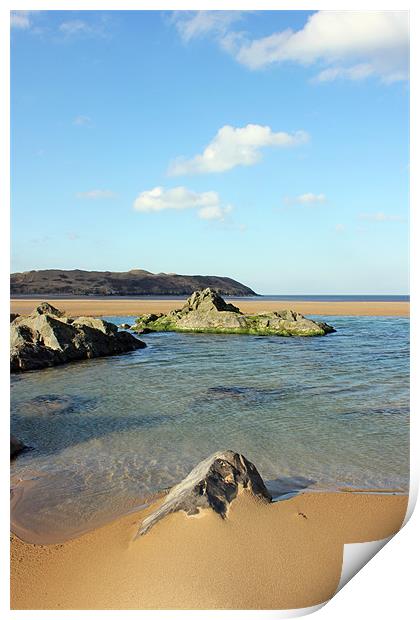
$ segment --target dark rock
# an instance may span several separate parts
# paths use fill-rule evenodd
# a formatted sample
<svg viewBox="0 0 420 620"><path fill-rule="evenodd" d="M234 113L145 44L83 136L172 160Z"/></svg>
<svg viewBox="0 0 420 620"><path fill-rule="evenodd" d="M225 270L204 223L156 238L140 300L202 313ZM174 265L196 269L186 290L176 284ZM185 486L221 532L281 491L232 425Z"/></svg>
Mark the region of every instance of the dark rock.
<svg viewBox="0 0 420 620"><path fill-rule="evenodd" d="M139 328L134 331L139 334L147 334L152 332L155 331L151 329L146 327L142 328L139 327Z"/></svg>
<svg viewBox="0 0 420 620"><path fill-rule="evenodd" d="M15 458L22 452L27 449L27 446L13 435L10 435L10 458L11 460Z"/></svg>
<svg viewBox="0 0 420 620"><path fill-rule="evenodd" d="M211 289L206 289L201 291L197 291L190 297L182 308L172 311L165 315L143 315L139 317L133 327L133 331L140 332L146 328L155 331L166 331L241 334L290 336L318 336L333 332L336 330L328 324L311 320L298 313L291 310L281 310L276 312L244 315L234 304L227 304L217 292Z"/></svg>
<svg viewBox="0 0 420 620"><path fill-rule="evenodd" d="M116 326L100 319L89 317L81 317L72 321L56 314L60 312L48 304L42 304L28 317L18 317L11 325L11 372L39 369L69 362L103 356L115 355L146 347L146 344L128 332L119 332ZM47 311L52 308L52 314Z"/></svg>
<svg viewBox="0 0 420 620"><path fill-rule="evenodd" d="M12 323L15 319L19 317L19 314L15 313L10 313L10 323Z"/></svg>
<svg viewBox="0 0 420 620"><path fill-rule="evenodd" d="M121 330L122 329L126 330L131 328L131 325L130 325L126 323L123 323L118 326Z"/></svg>
<svg viewBox="0 0 420 620"><path fill-rule="evenodd" d="M190 515L196 514L202 509L210 508L219 514L222 518L226 517L230 503L235 499L241 489L246 489L261 500L269 503L272 498L255 466L242 455L229 450L214 454L197 465L184 480L172 488L157 510L144 519L139 530L139 535L145 534L154 525L168 514L179 511L183 511Z"/></svg>

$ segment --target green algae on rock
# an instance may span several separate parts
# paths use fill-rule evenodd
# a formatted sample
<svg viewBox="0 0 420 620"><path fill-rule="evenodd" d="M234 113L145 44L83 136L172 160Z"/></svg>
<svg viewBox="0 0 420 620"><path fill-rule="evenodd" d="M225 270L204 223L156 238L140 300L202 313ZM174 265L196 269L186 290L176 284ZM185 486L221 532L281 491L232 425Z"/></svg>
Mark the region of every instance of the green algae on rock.
<svg viewBox="0 0 420 620"><path fill-rule="evenodd" d="M132 330L142 333L149 331L166 331L212 333L294 336L317 336L324 335L336 331L333 327L325 323L311 320L298 313L291 310L282 310L275 312L255 314L244 314L235 306L226 302L215 290L208 288L192 294L181 309L172 311L167 314L145 314L137 318Z"/></svg>

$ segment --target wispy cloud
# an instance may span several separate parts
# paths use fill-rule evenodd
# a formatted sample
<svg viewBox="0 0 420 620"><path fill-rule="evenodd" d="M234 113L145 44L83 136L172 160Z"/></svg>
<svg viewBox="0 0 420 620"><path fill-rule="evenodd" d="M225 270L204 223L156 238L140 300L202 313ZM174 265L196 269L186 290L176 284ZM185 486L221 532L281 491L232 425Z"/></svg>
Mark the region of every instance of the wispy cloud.
<svg viewBox="0 0 420 620"><path fill-rule="evenodd" d="M47 25L43 19L46 15L51 17L52 12L35 10L15 10L10 12L10 20L11 28L25 30L50 38L52 41L57 42L81 38L106 38L110 35L109 25L110 19L108 14L98 12L87 21L84 17L84 12L72 12L78 17L59 22L55 19L49 19Z"/></svg>
<svg viewBox="0 0 420 620"><path fill-rule="evenodd" d="M228 34L230 25L243 19L244 11L227 11L174 11L171 18L172 23L174 24L180 36L184 42L188 42L192 39L210 35L222 37Z"/></svg>
<svg viewBox="0 0 420 620"><path fill-rule="evenodd" d="M76 194L77 198L82 199L94 200L107 199L112 199L116 197L116 194L110 190L98 189L94 189L89 191L84 192L80 192Z"/></svg>
<svg viewBox="0 0 420 620"><path fill-rule="evenodd" d="M109 25L109 19L107 15L99 13L97 18L89 21L80 18L68 20L60 23L58 27L58 32L64 39L83 38L106 38L110 36Z"/></svg>
<svg viewBox="0 0 420 620"><path fill-rule="evenodd" d="M292 205L294 204L309 205L323 204L327 202L327 196L323 193L316 194L309 192L308 193L304 193L300 195L293 197L286 196L283 200L285 204Z"/></svg>
<svg viewBox="0 0 420 620"><path fill-rule="evenodd" d="M215 205L213 206L209 206L201 208L198 212L198 216L202 219L207 220L211 220L224 221L226 217L233 209L232 205L228 205L224 207L219 205Z"/></svg>
<svg viewBox="0 0 420 620"><path fill-rule="evenodd" d="M378 212L374 213L363 213L359 215L359 218L366 221L381 222L401 221L405 221L404 217L399 215L387 214L383 212Z"/></svg>
<svg viewBox="0 0 420 620"><path fill-rule="evenodd" d="M83 115L77 115L73 120L73 125L81 127L92 127L93 123L92 124L92 120L89 116Z"/></svg>
<svg viewBox="0 0 420 620"><path fill-rule="evenodd" d="M336 67L324 69L313 78L311 82L316 82L320 83L333 81L337 79L348 79L354 81L359 81L367 78L375 73L375 70L373 66L369 64L358 64L348 68L342 67Z"/></svg>
<svg viewBox="0 0 420 620"><path fill-rule="evenodd" d="M67 36L84 35L89 35L95 32L94 28L85 21L78 19L66 21L61 23L58 28L60 32Z"/></svg>
<svg viewBox="0 0 420 620"><path fill-rule="evenodd" d="M184 41L188 42L196 36L210 36L240 63L252 70L262 69L271 65L294 62L306 67L313 65L321 69L311 81L322 83L338 79L361 80L376 75L384 84L409 79L409 24L408 11L319 11L309 16L303 28L295 31L290 28L275 32L267 36L254 39L242 31L235 31L230 27L239 20L227 17L223 19L214 12L195 13L190 12L182 18L174 18L177 29Z"/></svg>
<svg viewBox="0 0 420 620"><path fill-rule="evenodd" d="M294 133L274 132L270 127L252 124L246 126L237 128L227 125L218 130L217 134L205 148L203 152L190 159L178 158L169 165L168 174L172 176L194 174L223 172L238 166L249 166L258 162L262 158L261 149L265 147L289 147L299 145L308 141L309 137L305 131L298 131Z"/></svg>
<svg viewBox="0 0 420 620"><path fill-rule="evenodd" d="M197 210L198 217L202 219L223 221L225 217L232 209L232 205L222 206L218 192L212 191L199 193L181 186L170 189L165 189L162 187L156 187L150 190L141 192L136 199L133 206L135 210L145 213L156 212L160 212L166 210L179 210L193 209Z"/></svg>
<svg viewBox="0 0 420 620"><path fill-rule="evenodd" d="M31 25L30 15L32 11L24 10L14 10L16 11L11 11L10 16L10 24L12 28L23 29L29 29Z"/></svg>

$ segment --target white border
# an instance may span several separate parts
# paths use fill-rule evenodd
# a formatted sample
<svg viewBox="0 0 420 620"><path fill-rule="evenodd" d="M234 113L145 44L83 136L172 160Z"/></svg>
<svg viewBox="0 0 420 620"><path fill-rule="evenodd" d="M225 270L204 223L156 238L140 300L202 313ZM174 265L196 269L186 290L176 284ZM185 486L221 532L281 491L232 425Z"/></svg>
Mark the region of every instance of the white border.
<svg viewBox="0 0 420 620"><path fill-rule="evenodd" d="M11 2L7 0L0 6L0 59L4 84L1 100L0 130L3 137L1 152L1 191L0 228L3 239L0 245L1 261L1 297L0 314L3 326L8 324L9 286L9 195L9 97L4 94L9 92L9 10L145 10L200 9L317 10L321 9L358 10L410 10L412 58L411 106L414 111L411 122L411 137L420 135L416 111L420 109L417 85L419 46L418 10L414 2L391 3L386 0L380 2L367 0L318 2L250 0L235 1L217 0L210 2L194 1L166 1L162 0L138 2L127 0L67 0L21 1ZM417 510L404 529L339 594L317 614L320 619L353 619L356 612L366 618L371 614L385 618L413 618L417 609L416 579L417 561L412 550L419 541L419 511ZM412 413L411 434L411 451L412 455L409 514L413 509L418 490L419 462L419 428L415 407L418 402L417 380L419 373L417 358L419 339L417 320L419 287L412 274L411 283L412 331L411 338L412 353L411 374L414 379L411 392ZM141 611L83 611L83 616L102 618L103 616L119 618L126 614L144 618L166 618L201 617L236 618L287 617L286 612L266 611L190 611L155 612ZM1 382L3 399L2 424L1 478L4 506L9 506L8 394L9 390L7 329L1 336L2 365ZM9 597L8 588L9 564L5 542L1 556L0 607L4 617L41 618L50 617L76 618L81 615L76 611L9 611ZM419 215L417 207L411 210L411 256L412 272L416 273L414 266L419 263L419 251L416 247ZM1 511L3 541L9 539L9 519L8 508ZM411 186L411 204L418 205L418 183L412 177ZM411 145L411 170L417 170L417 140Z"/></svg>

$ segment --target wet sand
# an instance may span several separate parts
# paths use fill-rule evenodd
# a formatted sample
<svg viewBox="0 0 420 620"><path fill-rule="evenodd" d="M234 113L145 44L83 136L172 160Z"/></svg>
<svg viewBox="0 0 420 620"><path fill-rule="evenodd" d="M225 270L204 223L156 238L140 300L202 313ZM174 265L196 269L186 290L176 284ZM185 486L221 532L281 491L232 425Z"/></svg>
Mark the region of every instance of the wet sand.
<svg viewBox="0 0 420 620"><path fill-rule="evenodd" d="M233 302L245 313L255 313L285 309L292 309L306 315L317 315L332 316L336 315L359 316L409 316L409 302L399 301L384 302L372 301L355 302L351 301L328 302L310 301L272 301L243 299ZM44 300L64 311L70 316L79 316L83 315L94 316L136 316L147 313L165 313L183 306L183 300L137 299L92 299L88 298L72 299L64 299L52 297ZM11 299L11 312L21 314L30 314L36 306L40 304L42 300L38 299Z"/></svg>
<svg viewBox="0 0 420 620"><path fill-rule="evenodd" d="M227 520L223 520L212 511L204 511L197 517L188 517L183 513L170 514L145 535L134 540L140 521L152 508L125 517L63 544L49 545L25 544L13 534L11 546L11 609L276 609L301 608L318 604L332 598L340 579L344 543L366 542L385 538L398 531L405 516L408 498L404 495L344 493L302 493L294 498L268 505L262 504L245 491L231 506Z"/></svg>

